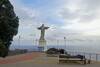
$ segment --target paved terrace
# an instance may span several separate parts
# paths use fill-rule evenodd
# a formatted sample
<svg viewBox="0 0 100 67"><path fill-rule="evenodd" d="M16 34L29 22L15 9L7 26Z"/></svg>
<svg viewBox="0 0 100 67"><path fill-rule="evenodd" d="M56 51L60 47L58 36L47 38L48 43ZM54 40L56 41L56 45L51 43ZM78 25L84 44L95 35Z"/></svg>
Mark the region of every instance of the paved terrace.
<svg viewBox="0 0 100 67"><path fill-rule="evenodd" d="M0 67L100 67L100 63L99 62L97 63L98 62L93 62L90 64L83 65L78 63L63 63L59 64L58 62L58 58L52 57L45 57L47 56L43 53L33 52L34 53L30 53L21 55L11 56L4 59L0 58Z"/></svg>

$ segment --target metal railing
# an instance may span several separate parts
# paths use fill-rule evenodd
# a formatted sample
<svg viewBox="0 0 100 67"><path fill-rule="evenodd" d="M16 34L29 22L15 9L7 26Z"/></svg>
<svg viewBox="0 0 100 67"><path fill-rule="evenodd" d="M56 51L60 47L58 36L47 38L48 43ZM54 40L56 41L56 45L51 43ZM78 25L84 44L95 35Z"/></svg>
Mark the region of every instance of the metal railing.
<svg viewBox="0 0 100 67"><path fill-rule="evenodd" d="M86 58L87 59L94 61L100 61L100 54L94 53L81 52L68 51L68 54L75 55L84 55Z"/></svg>
<svg viewBox="0 0 100 67"><path fill-rule="evenodd" d="M95 47L91 48L88 47L88 46L96 46L96 43L90 40L79 40L80 39L72 40L70 39L68 40L66 39L66 40L48 40L46 41L47 44L46 44L46 46L48 50L49 48L58 48L59 49L59 48L65 49L66 51L68 51L70 54L82 54L82 55L85 55L87 59L90 59L90 60L100 61L100 54L99 53L92 52L96 50ZM29 43L31 43L31 45L33 45L33 47L35 47L35 46L38 47L39 44L39 40L36 39L35 40L32 40L31 41L29 40L29 42L27 42L28 44L25 45L29 45ZM21 47L21 45L25 44L24 41L21 39L20 41L19 40L17 44L19 45L19 47ZM88 42L88 44L87 47L84 47L84 42L86 44L85 42ZM82 47L78 47L80 44ZM34 48L33 48L33 51L35 51ZM91 52L88 51L90 49L92 49L90 50ZM78 44L78 46L77 45ZM28 41L28 40L27 40ZM20 43L19 42L20 42ZM15 47L16 48L16 47ZM36 48L35 48L36 49ZM37 50L38 51L38 50ZM80 51L80 52L79 52Z"/></svg>

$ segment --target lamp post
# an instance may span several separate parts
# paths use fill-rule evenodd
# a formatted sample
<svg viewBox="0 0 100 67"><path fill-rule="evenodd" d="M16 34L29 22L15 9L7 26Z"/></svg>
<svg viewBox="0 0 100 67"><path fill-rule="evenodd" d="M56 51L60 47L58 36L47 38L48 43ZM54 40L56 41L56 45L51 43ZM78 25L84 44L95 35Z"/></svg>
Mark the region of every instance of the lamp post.
<svg viewBox="0 0 100 67"><path fill-rule="evenodd" d="M20 49L20 40L21 36L19 34L18 39L18 43Z"/></svg>
<svg viewBox="0 0 100 67"><path fill-rule="evenodd" d="M59 49L59 40L57 40L57 49Z"/></svg>
<svg viewBox="0 0 100 67"><path fill-rule="evenodd" d="M66 37L64 37L64 40L65 50L67 49L66 41Z"/></svg>

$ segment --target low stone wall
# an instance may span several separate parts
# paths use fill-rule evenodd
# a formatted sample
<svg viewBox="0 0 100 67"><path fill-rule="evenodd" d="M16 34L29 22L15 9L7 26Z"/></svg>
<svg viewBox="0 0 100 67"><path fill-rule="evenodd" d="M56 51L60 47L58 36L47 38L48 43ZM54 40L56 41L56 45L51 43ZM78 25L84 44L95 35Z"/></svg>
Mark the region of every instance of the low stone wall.
<svg viewBox="0 0 100 67"><path fill-rule="evenodd" d="M8 55L10 56L15 55L27 53L29 51L26 49L21 50L19 49L15 49L17 50L13 50L9 51Z"/></svg>

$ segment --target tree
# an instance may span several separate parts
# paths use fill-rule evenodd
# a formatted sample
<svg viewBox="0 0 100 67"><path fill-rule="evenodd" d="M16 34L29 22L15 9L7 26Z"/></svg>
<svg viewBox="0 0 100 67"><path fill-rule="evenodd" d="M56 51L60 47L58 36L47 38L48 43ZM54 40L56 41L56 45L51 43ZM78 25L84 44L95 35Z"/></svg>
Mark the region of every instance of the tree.
<svg viewBox="0 0 100 67"><path fill-rule="evenodd" d="M0 0L0 57L5 57L9 54L8 53L10 45L13 40L13 37L18 33L19 19L16 15L14 11L13 5L11 4L9 0Z"/></svg>

